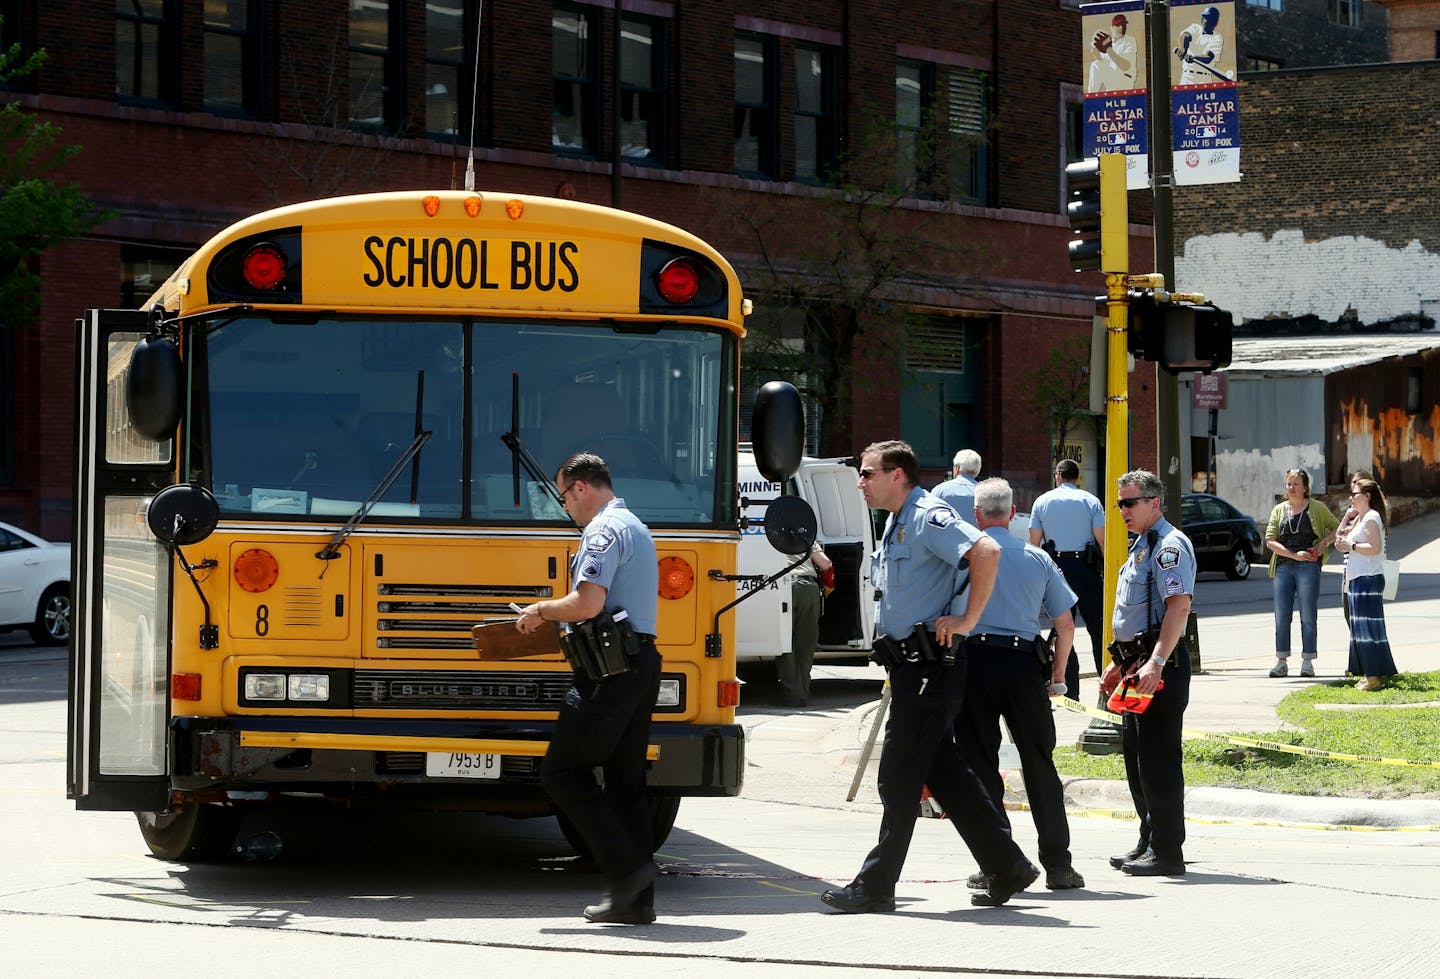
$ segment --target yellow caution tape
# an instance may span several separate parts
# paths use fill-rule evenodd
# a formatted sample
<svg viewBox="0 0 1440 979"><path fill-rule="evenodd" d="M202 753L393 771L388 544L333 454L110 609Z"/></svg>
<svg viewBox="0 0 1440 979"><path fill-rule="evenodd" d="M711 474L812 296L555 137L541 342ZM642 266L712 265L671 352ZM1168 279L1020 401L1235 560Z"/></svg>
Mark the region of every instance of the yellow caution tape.
<svg viewBox="0 0 1440 979"><path fill-rule="evenodd" d="M1185 736L1240 746L1319 758L1407 767L1440 768L1440 761L1421 761L1406 759L1396 759L1328 751L1320 749L1193 730L1188 728L1181 731ZM1117 724L1121 721L1121 716L1111 712L1086 706L1068 697L1051 697L1052 702L1065 709Z"/></svg>

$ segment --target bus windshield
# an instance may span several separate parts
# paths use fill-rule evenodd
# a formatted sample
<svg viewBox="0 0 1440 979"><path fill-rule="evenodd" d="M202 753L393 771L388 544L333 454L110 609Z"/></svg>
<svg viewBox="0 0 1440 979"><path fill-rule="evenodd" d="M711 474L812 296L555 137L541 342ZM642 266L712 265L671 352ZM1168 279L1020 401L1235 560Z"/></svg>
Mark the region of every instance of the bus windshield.
<svg viewBox="0 0 1440 979"><path fill-rule="evenodd" d="M224 515L272 518L327 516L343 520L360 507L422 429L432 437L371 511L373 519L416 519L428 522L564 522L569 518L522 466L517 490L514 455L500 437L514 428L547 477L574 451L595 451L609 462L617 494L650 526L733 525L733 501L716 491L733 477L734 343L723 331L671 325L645 327L543 320L502 321L447 317L314 317L299 322L256 315L217 319L190 333L191 400L188 472L212 486Z"/></svg>

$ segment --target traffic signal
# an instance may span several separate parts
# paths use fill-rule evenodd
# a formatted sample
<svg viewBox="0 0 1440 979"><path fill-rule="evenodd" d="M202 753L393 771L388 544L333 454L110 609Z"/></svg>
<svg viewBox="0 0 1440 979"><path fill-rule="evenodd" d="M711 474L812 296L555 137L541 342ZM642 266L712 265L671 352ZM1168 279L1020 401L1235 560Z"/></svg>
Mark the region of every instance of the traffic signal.
<svg viewBox="0 0 1440 979"><path fill-rule="evenodd" d="M1232 354L1233 317L1230 311L1220 309L1211 304L1191 304L1157 300L1151 291L1130 293L1129 351L1155 363L1171 373L1192 372L1208 373L1229 366Z"/></svg>
<svg viewBox="0 0 1440 979"><path fill-rule="evenodd" d="M1126 184L1126 158L1120 154L1105 154L1067 165L1066 174L1070 197L1067 208L1070 227L1076 237L1069 242L1069 256L1074 271L1128 272L1128 202Z"/></svg>

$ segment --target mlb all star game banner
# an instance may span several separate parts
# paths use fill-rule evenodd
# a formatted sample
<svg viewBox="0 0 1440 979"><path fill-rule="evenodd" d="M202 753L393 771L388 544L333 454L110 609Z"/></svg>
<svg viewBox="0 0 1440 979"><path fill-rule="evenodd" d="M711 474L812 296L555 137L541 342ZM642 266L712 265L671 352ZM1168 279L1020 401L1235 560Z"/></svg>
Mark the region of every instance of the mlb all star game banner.
<svg viewBox="0 0 1440 979"><path fill-rule="evenodd" d="M1127 189L1148 187L1148 161L1149 143L1147 56L1144 0L1109 0L1081 5L1084 57L1084 108L1083 145L1086 158L1106 153L1123 154L1126 158Z"/></svg>
<svg viewBox="0 0 1440 979"><path fill-rule="evenodd" d="M1177 186L1233 182L1240 181L1240 145L1234 3L1209 0L1171 0L1170 15L1171 80L1170 101L1174 181Z"/></svg>

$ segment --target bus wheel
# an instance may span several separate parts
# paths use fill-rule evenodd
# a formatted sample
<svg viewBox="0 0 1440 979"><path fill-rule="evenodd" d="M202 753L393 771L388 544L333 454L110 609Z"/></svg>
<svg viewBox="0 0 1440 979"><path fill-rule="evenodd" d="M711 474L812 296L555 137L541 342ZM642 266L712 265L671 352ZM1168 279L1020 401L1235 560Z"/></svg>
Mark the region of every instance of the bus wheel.
<svg viewBox="0 0 1440 979"><path fill-rule="evenodd" d="M652 824L652 850L658 850L664 843L672 829L678 813L681 797L672 795L649 795L648 800ZM578 829L564 814L557 812L556 818L563 836L578 855L587 858L593 857L589 847Z"/></svg>
<svg viewBox="0 0 1440 979"><path fill-rule="evenodd" d="M235 839L241 819L241 813L232 807L189 802L181 808L166 812L136 812L140 830L148 848L154 856L169 861L212 862L225 857Z"/></svg>

